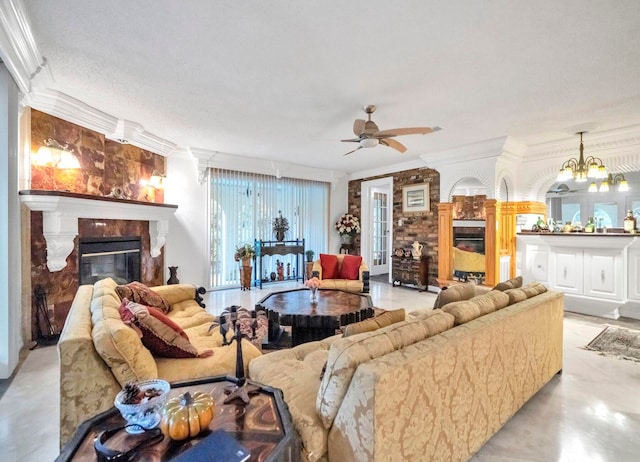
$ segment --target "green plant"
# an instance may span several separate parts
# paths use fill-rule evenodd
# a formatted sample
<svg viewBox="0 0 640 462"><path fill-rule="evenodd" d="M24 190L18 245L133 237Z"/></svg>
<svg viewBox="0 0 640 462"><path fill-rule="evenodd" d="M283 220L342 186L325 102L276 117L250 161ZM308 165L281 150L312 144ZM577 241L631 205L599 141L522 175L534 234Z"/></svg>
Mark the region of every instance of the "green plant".
<svg viewBox="0 0 640 462"><path fill-rule="evenodd" d="M246 243L237 247L236 248L234 256L235 261L239 261L246 258L251 258L255 256L256 252L255 247L251 244Z"/></svg>
<svg viewBox="0 0 640 462"><path fill-rule="evenodd" d="M312 262L315 254L316 253L312 250L309 250L305 251L305 254L308 262Z"/></svg>

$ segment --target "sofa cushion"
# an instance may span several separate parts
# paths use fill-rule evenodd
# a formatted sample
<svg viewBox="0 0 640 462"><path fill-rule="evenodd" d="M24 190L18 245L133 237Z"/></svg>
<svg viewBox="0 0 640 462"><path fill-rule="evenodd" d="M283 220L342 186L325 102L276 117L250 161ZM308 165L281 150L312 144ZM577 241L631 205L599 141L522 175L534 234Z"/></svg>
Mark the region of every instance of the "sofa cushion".
<svg viewBox="0 0 640 462"><path fill-rule="evenodd" d="M437 334L452 327L454 323L454 317L439 310L436 314L425 319L414 319L393 324L375 331L360 334L336 340L330 348L325 372L317 395L316 408L326 429L330 428L351 382L354 373L359 365Z"/></svg>
<svg viewBox="0 0 640 462"><path fill-rule="evenodd" d="M159 294L140 282L132 282L126 285L119 285L114 289L121 299L126 298L131 301L147 306L155 307L160 309L165 313L169 312L170 308L170 304Z"/></svg>
<svg viewBox="0 0 640 462"><path fill-rule="evenodd" d="M523 283L522 276L518 276L518 277L510 279L506 281L498 283L493 289L494 290L504 291L508 289L520 288L521 287Z"/></svg>
<svg viewBox="0 0 640 462"><path fill-rule="evenodd" d="M442 308L443 311L452 315L455 320L454 325L457 326L477 318L482 315L478 304L470 300L463 300L461 301L453 302L446 305Z"/></svg>
<svg viewBox="0 0 640 462"><path fill-rule="evenodd" d="M320 259L322 270L322 279L334 279L338 278L339 274L338 267L338 259L336 255L330 254L324 254L320 253Z"/></svg>
<svg viewBox="0 0 640 462"><path fill-rule="evenodd" d="M530 283L521 288L526 293L528 298L530 298L545 292L547 291L547 288L540 282L535 281Z"/></svg>
<svg viewBox="0 0 640 462"><path fill-rule="evenodd" d="M405 320L405 310L403 309L386 311L378 316L355 323L349 324L343 328L343 336L345 337L366 332L374 331L380 328Z"/></svg>
<svg viewBox="0 0 640 462"><path fill-rule="evenodd" d="M484 294L476 296L469 300L479 305L481 316L503 308L509 305L509 297L501 291L492 290Z"/></svg>
<svg viewBox="0 0 640 462"><path fill-rule="evenodd" d="M327 443L329 431L325 428L316 409L316 399L319 387L322 368L326 363L330 346L340 336L334 336L324 340L305 343L290 349L276 351L252 361L249 366L249 375L251 379L264 384L281 389L286 403L290 410L294 426L300 436L302 444L303 460L314 462L322 459L328 451Z"/></svg>
<svg viewBox="0 0 640 462"><path fill-rule="evenodd" d="M434 304L433 308L441 308L447 304L453 302L471 299L475 294L475 284L471 281L466 283L456 284L442 289L438 295Z"/></svg>
<svg viewBox="0 0 640 462"><path fill-rule="evenodd" d="M123 387L126 383L156 378L158 374L156 363L151 353L144 347L138 334L122 321L119 310L121 300L115 290L117 284L110 278L106 278L95 283L90 307L92 320L92 337L95 348L98 353L111 370L116 379Z"/></svg>
<svg viewBox="0 0 640 462"><path fill-rule="evenodd" d="M343 261L339 271L339 278L343 279L354 280L359 280L359 270L362 260L362 256L348 255L344 255Z"/></svg>
<svg viewBox="0 0 640 462"><path fill-rule="evenodd" d="M133 326L140 331L143 345L155 356L173 358L193 358L199 356L198 351L190 342L188 337L184 330L157 308L149 307L130 301L124 298L120 307L121 317L126 324ZM212 354L211 349L202 353L203 356Z"/></svg>
<svg viewBox="0 0 640 462"><path fill-rule="evenodd" d="M511 305L527 299L528 297L525 291L519 288L513 288L515 289L510 289L504 290L504 292L509 298L509 305Z"/></svg>

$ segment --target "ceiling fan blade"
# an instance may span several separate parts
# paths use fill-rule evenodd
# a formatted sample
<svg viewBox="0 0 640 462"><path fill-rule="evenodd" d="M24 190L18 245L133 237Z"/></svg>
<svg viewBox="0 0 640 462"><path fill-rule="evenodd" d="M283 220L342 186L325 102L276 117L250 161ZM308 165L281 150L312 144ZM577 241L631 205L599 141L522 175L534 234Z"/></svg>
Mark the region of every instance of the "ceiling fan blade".
<svg viewBox="0 0 640 462"><path fill-rule="evenodd" d="M362 119L356 119L354 122L353 129L355 136L359 136L364 132L365 128L366 121Z"/></svg>
<svg viewBox="0 0 640 462"><path fill-rule="evenodd" d="M379 143L394 149L402 153L406 152L407 148L402 144L395 140L388 138L390 139L381 139L380 138Z"/></svg>
<svg viewBox="0 0 640 462"><path fill-rule="evenodd" d="M377 138L384 137L382 138L389 137L406 135L417 134L428 134L440 130L440 127L411 127L407 128L401 128L378 131L372 135Z"/></svg>
<svg viewBox="0 0 640 462"><path fill-rule="evenodd" d="M357 148L344 154L344 156L351 154L358 150L362 148L362 146L358 146Z"/></svg>
<svg viewBox="0 0 640 462"><path fill-rule="evenodd" d="M344 139L340 141L344 142L360 142L360 138L356 138L352 139Z"/></svg>

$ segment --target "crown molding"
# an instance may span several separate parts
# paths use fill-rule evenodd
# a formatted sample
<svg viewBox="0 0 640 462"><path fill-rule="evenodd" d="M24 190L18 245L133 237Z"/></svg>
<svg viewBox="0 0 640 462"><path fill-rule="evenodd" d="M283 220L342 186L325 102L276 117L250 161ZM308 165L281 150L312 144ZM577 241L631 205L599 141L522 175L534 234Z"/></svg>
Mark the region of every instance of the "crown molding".
<svg viewBox="0 0 640 462"><path fill-rule="evenodd" d="M118 119L87 104L70 96L55 90L48 89L46 90L35 90L25 95L25 103L34 108L43 112L100 133L104 134L106 138L120 142L134 145L142 149L166 156L172 153L176 148L176 144L148 132L139 124L126 120Z"/></svg>
<svg viewBox="0 0 640 462"><path fill-rule="evenodd" d="M0 55L22 93L25 94L38 87L43 88L52 85L53 79L46 60L39 51L24 9L22 1L18 0L5 0L0 3Z"/></svg>
<svg viewBox="0 0 640 462"><path fill-rule="evenodd" d="M445 165L451 165L456 163L474 161L485 159L496 159L502 155L506 146L513 146L513 141L509 142L509 137L501 137L461 146L433 153L425 154L420 156L429 167L437 169Z"/></svg>
<svg viewBox="0 0 640 462"><path fill-rule="evenodd" d="M413 160L381 167L377 168L358 171L349 175L349 180L355 180L385 175L407 170L426 167L426 162L420 158Z"/></svg>
<svg viewBox="0 0 640 462"><path fill-rule="evenodd" d="M347 175L346 173L330 170L304 166L288 163L284 163L272 160L239 155L204 149L192 147L189 150L195 162L198 173L198 180L201 185L205 181L208 168L217 168L240 171L259 174L273 175L278 178L285 177L321 181L332 183L338 182Z"/></svg>

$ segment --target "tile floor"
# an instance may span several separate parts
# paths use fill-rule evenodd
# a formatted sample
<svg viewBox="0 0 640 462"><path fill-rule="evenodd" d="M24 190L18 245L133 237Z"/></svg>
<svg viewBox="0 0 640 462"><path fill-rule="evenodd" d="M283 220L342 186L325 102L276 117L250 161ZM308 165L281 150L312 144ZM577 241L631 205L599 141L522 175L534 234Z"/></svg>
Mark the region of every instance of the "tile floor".
<svg viewBox="0 0 640 462"><path fill-rule="evenodd" d="M564 373L555 377L522 408L473 458L474 462L535 461L587 462L631 461L640 460L640 363L603 356L581 348L601 331L604 323L616 323L640 329L640 321L624 320L617 322L567 313L565 317L564 358ZM21 462L54 460L58 453L58 363L56 347L40 347L29 353L0 401L0 460ZM403 307L408 311L432 306L436 295L405 288L394 288L388 284L373 282L371 292L372 299L377 307L388 309ZM291 288L296 284L285 284L247 291L233 290L213 292L206 295L208 310L218 314L224 307L234 304L250 307L271 290Z"/></svg>

